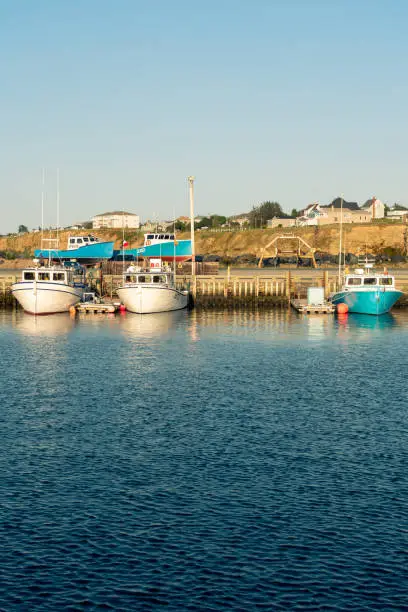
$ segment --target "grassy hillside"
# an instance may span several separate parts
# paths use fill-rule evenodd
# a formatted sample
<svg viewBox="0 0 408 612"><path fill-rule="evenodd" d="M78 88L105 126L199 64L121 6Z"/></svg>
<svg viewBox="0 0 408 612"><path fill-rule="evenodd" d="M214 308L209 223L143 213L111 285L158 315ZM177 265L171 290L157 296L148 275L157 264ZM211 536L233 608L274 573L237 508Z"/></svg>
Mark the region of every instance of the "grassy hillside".
<svg viewBox="0 0 408 612"><path fill-rule="evenodd" d="M279 228L272 230L251 230L239 232L196 232L196 253L201 254L212 254L224 257L233 257L244 254L259 256L262 248L266 247L271 240L278 235L293 233L302 237L308 243L319 251L335 255L338 251L339 239L339 228L337 224L332 226L300 228L293 230ZM407 255L408 246L408 228L406 224L388 223L371 224L354 224L344 225L343 251L353 253L364 251L375 254L383 253ZM15 253L31 258L35 248L40 248L41 234L37 232L0 238L0 253L7 253L11 256ZM97 230L92 233L104 240L115 240L115 248L120 248L122 240L122 231ZM140 246L143 242L143 232L128 231L125 235L130 247ZM61 248L66 248L69 235L76 235L71 231L61 231L60 236L60 242ZM189 239L189 233L177 235L181 239Z"/></svg>

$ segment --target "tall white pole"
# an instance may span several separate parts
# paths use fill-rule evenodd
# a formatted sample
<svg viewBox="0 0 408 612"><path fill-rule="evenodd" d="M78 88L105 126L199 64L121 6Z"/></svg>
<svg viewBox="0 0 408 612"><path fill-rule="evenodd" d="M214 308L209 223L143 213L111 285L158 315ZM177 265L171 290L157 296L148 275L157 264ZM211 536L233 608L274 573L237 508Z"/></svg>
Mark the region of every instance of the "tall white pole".
<svg viewBox="0 0 408 612"><path fill-rule="evenodd" d="M341 284L341 278L342 256L342 245L343 215L343 194L341 197L340 218L340 227L339 248L339 263L338 278L339 288Z"/></svg>
<svg viewBox="0 0 408 612"><path fill-rule="evenodd" d="M190 217L191 239L192 263L192 276L194 276L196 271L195 260L195 250L194 231L195 227L194 226L194 184L195 176L188 176L189 188L190 210Z"/></svg>

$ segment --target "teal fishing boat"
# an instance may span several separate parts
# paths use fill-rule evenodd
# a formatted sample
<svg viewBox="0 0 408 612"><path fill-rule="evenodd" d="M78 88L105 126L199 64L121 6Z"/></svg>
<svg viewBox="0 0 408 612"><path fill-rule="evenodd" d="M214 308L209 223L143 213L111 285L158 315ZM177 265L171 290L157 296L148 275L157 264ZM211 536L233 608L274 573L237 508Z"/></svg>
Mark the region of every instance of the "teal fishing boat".
<svg viewBox="0 0 408 612"><path fill-rule="evenodd" d="M350 274L346 268L344 276L344 283L342 289L333 294L330 299L334 305L346 304L350 313L355 313L375 315L382 315L389 312L394 305L403 294L403 293L395 288L395 277L388 274L386 270L382 273L376 273L373 269L372 264L366 263L364 268L359 268Z"/></svg>

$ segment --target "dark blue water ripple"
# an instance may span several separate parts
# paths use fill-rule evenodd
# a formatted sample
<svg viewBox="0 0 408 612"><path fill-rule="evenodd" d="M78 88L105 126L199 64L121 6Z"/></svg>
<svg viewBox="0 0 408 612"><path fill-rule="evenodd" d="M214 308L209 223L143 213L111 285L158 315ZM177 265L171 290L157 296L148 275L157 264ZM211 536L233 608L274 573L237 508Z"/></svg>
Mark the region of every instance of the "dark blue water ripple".
<svg viewBox="0 0 408 612"><path fill-rule="evenodd" d="M401 314L384 318L350 317L339 321L324 317L301 318L277 311L270 313L175 313L142 317L88 318L76 322L65 316L36 319L17 313L1 313L0 326L2 357L1 381L0 610L225 610L408 610L408 468L407 365L408 316Z"/></svg>

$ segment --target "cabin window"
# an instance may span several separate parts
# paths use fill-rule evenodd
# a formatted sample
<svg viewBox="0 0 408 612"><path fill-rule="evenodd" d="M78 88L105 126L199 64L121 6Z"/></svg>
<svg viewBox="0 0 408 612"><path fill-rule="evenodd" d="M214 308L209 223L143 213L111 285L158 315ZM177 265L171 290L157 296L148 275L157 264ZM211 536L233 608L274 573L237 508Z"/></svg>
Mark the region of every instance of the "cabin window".
<svg viewBox="0 0 408 612"><path fill-rule="evenodd" d="M169 240L169 235L165 235L164 238L167 240Z"/></svg>
<svg viewBox="0 0 408 612"><path fill-rule="evenodd" d="M69 243L71 244L75 244L76 241L75 238L70 238Z"/></svg>
<svg viewBox="0 0 408 612"><path fill-rule="evenodd" d="M53 275L53 280L59 282L64 282L65 278L65 276L64 272L54 272Z"/></svg>
<svg viewBox="0 0 408 612"><path fill-rule="evenodd" d="M38 280L41 281L49 281L50 279L50 274L47 272L39 272L38 275Z"/></svg>
<svg viewBox="0 0 408 612"><path fill-rule="evenodd" d="M376 285L377 283L377 279L374 277L366 277L368 278L364 278L364 285Z"/></svg>
<svg viewBox="0 0 408 612"><path fill-rule="evenodd" d="M138 276L138 282L141 283L151 283L151 276L149 275Z"/></svg>
<svg viewBox="0 0 408 612"><path fill-rule="evenodd" d="M348 279L348 286L352 286L361 285L361 278L353 278L353 277Z"/></svg>
<svg viewBox="0 0 408 612"><path fill-rule="evenodd" d="M35 272L24 272L24 280L29 281L35 280Z"/></svg>
<svg viewBox="0 0 408 612"><path fill-rule="evenodd" d="M384 277L379 279L380 281L380 285L392 285L393 283L393 279L390 277Z"/></svg>
<svg viewBox="0 0 408 612"><path fill-rule="evenodd" d="M146 238L149 240L150 240L154 239L154 235L150 234L148 234Z"/></svg>
<svg viewBox="0 0 408 612"><path fill-rule="evenodd" d="M163 277L161 276L155 276L157 275L153 276L153 283L158 283L165 282L164 280L163 282Z"/></svg>
<svg viewBox="0 0 408 612"><path fill-rule="evenodd" d="M83 243L83 239L81 238L77 238L77 242L78 244L82 244Z"/></svg>
<svg viewBox="0 0 408 612"><path fill-rule="evenodd" d="M173 234L171 235L170 236L170 240L174 240L174 234Z"/></svg>
<svg viewBox="0 0 408 612"><path fill-rule="evenodd" d="M85 243L89 242L89 240L86 236L85 238L84 236L83 241Z"/></svg>

